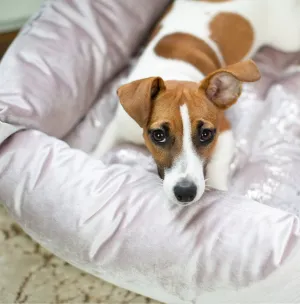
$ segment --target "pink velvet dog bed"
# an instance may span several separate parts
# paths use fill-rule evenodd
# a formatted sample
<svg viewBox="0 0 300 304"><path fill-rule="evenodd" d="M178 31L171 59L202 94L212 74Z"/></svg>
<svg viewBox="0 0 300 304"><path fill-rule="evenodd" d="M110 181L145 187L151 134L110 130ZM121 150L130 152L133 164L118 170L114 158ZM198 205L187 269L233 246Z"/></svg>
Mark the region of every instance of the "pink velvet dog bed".
<svg viewBox="0 0 300 304"><path fill-rule="evenodd" d="M252 85L246 85L241 100L228 113L233 125L237 142L235 157L232 163L230 188L228 192L209 191L200 202L186 208L163 203L161 184L150 156L143 147L119 146L102 160L95 160L87 155L100 140L103 130L113 115L117 99L115 92L133 56L154 23L167 5L168 0L118 0L114 1L96 0L70 0L66 1L46 1L41 10L24 28L7 53L0 65L1 144L0 149L0 199L27 233L44 246L65 260L82 269L117 285L167 303L300 303L300 231L298 218L300 211L300 54L284 54L266 47L255 58L263 74L262 81Z"/></svg>

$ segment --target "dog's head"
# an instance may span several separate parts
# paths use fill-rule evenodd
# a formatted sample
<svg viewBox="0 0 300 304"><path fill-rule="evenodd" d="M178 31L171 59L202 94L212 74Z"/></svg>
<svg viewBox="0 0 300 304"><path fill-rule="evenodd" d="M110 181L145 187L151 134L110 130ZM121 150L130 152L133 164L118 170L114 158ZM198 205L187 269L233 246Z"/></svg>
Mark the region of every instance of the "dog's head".
<svg viewBox="0 0 300 304"><path fill-rule="evenodd" d="M164 189L169 199L182 204L189 204L200 199L205 189L205 180L204 175L205 167L214 150L220 129L220 118L223 114L223 111L236 102L241 93L241 83L256 81L261 77L255 64L251 61L245 61L216 71L205 78L201 83L174 81L165 81L159 77L154 77L138 80L119 87L118 94L121 103L126 111L143 129L143 134L146 146L151 153L157 165L159 174L163 181Z"/></svg>

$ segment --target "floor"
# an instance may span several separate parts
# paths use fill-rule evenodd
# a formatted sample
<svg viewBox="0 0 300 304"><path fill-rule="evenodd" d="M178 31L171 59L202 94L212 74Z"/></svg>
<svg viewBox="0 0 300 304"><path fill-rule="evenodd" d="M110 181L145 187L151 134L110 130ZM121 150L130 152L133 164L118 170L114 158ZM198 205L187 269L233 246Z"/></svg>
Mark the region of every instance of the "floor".
<svg viewBox="0 0 300 304"><path fill-rule="evenodd" d="M4 54L7 49L16 36L18 32L16 31L12 32L6 33L0 33L0 59Z"/></svg>
<svg viewBox="0 0 300 304"><path fill-rule="evenodd" d="M78 270L48 252L32 241L12 220L0 204L0 303L67 303L76 304L81 303L132 304L136 303L141 304L145 303L158 304L156 301L151 300L114 286Z"/></svg>

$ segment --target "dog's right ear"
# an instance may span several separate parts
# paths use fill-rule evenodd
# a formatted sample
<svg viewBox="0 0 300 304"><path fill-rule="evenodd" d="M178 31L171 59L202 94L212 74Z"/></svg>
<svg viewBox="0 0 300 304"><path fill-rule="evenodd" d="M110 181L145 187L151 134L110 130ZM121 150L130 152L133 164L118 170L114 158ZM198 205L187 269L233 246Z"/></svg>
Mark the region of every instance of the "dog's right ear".
<svg viewBox="0 0 300 304"><path fill-rule="evenodd" d="M159 93L165 89L165 85L163 80L159 77L152 77L134 81L130 83L124 85L120 87L117 91L121 104L127 113L138 123L141 128L145 127L149 119L152 107L153 100L157 97Z"/></svg>
<svg viewBox="0 0 300 304"><path fill-rule="evenodd" d="M236 102L241 93L241 84L244 82L253 82L259 80L261 76L258 68L255 63L251 59L246 61L240 62L215 71L207 76L201 83L200 88L205 91L207 97L218 107L222 109L226 109Z"/></svg>

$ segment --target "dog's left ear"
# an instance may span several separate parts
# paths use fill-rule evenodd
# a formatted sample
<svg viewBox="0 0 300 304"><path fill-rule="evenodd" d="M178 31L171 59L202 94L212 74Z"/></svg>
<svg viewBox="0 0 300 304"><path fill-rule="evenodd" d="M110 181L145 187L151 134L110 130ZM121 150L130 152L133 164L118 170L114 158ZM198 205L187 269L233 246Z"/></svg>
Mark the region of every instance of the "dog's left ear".
<svg viewBox="0 0 300 304"><path fill-rule="evenodd" d="M256 65L252 60L247 60L249 61L240 62L229 66L223 69L220 69L210 74L202 81L200 85L200 89L204 89L206 95L215 105L221 109L227 109L236 102L241 93L241 86L242 82L254 82L260 79L260 73Z"/></svg>
<svg viewBox="0 0 300 304"><path fill-rule="evenodd" d="M132 118L138 123L141 128L145 127L149 119L152 107L152 103L159 93L165 89L165 85L163 79L159 77L149 77L151 78L140 79L124 85L120 87L117 91L121 104L125 110L128 114Z"/></svg>

